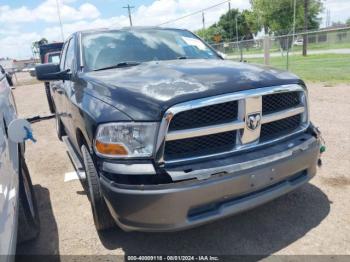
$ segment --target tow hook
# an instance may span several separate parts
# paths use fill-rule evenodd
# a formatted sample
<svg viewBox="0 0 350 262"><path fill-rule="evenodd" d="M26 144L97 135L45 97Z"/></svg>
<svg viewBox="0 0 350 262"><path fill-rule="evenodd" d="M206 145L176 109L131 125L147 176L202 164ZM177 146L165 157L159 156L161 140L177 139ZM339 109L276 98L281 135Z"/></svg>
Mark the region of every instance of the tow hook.
<svg viewBox="0 0 350 262"><path fill-rule="evenodd" d="M322 165L322 158L321 160L322 155L326 150L326 144L324 139L321 133L321 132L318 127L315 127L314 129L316 134L316 138L320 140L321 143L320 148L320 158L319 158L317 163L320 168Z"/></svg>

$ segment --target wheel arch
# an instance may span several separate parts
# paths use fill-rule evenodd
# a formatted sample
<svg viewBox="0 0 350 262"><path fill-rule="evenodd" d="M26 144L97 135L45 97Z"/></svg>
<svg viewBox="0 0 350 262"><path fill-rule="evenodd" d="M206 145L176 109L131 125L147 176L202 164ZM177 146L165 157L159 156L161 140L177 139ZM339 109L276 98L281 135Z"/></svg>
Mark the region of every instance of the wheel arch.
<svg viewBox="0 0 350 262"><path fill-rule="evenodd" d="M77 128L76 131L76 139L79 153L81 154L81 148L84 144L87 147L91 154L92 152L92 140L88 138L80 128Z"/></svg>

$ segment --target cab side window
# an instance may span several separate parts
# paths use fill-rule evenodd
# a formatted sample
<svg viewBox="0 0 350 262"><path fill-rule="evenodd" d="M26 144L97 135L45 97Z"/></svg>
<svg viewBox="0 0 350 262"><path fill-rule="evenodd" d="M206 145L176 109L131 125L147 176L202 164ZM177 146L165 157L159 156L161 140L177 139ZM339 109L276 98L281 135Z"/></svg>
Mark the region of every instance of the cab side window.
<svg viewBox="0 0 350 262"><path fill-rule="evenodd" d="M68 46L65 61L64 66L64 70L71 69L72 71L73 67L74 59L75 43L74 38L72 38L69 43Z"/></svg>
<svg viewBox="0 0 350 262"><path fill-rule="evenodd" d="M69 42L66 42L64 45L62 53L61 52L60 67L61 71L65 70L64 69L64 66L65 62L66 54Z"/></svg>

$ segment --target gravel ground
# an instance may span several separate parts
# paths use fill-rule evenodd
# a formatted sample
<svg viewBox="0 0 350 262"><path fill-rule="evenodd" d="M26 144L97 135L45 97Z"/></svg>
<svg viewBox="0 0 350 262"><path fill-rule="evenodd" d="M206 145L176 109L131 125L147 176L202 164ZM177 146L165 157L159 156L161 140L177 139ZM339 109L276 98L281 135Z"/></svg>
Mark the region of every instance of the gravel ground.
<svg viewBox="0 0 350 262"><path fill-rule="evenodd" d="M129 255L134 254L255 254L264 257L274 254L333 254L350 254L350 127L350 85L327 86L310 83L311 116L313 121L322 131L327 144L327 150L323 158L323 167L319 169L317 176L310 183L291 193L265 205L239 215L197 228L182 232L162 234L138 233L125 233L118 229L101 235L96 232L88 200L78 180L64 182L64 173L74 171L63 145L56 137L54 120L33 124L34 134L38 141L35 145L28 141L26 156L39 204L41 223L41 234L38 240L18 247L18 254L102 255L109 254ZM49 113L42 82L18 87L14 91L20 116L26 117L38 114L44 115Z"/></svg>

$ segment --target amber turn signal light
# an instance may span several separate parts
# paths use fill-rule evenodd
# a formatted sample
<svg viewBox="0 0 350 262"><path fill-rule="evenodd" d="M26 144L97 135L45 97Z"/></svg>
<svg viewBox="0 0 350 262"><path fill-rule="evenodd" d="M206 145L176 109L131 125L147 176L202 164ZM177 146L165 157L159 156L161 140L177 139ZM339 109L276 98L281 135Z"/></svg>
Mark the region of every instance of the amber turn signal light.
<svg viewBox="0 0 350 262"><path fill-rule="evenodd" d="M107 155L128 155L128 152L124 146L120 144L109 144L103 143L97 140L96 139L96 144L95 146L97 150L100 154Z"/></svg>

